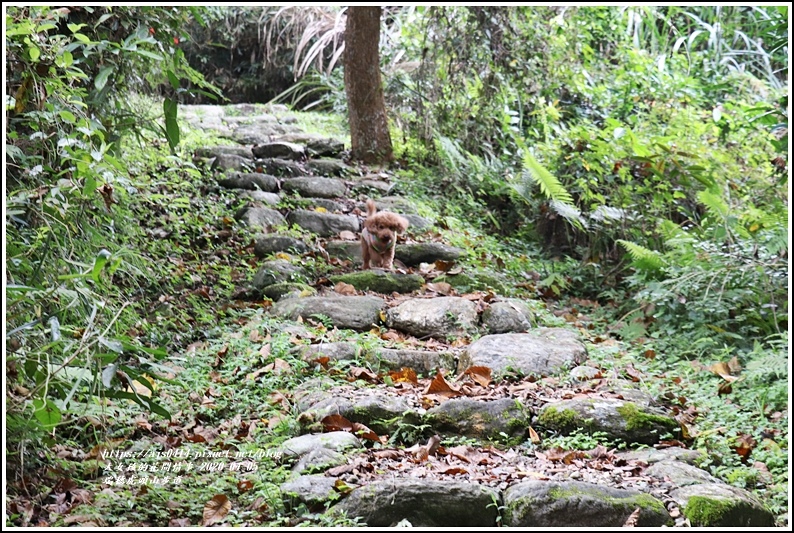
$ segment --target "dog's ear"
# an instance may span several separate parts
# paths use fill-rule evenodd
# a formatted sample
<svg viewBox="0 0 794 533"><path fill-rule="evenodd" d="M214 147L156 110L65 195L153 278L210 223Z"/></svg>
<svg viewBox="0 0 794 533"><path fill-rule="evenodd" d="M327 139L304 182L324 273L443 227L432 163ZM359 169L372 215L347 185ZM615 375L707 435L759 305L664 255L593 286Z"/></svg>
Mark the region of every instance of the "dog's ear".
<svg viewBox="0 0 794 533"><path fill-rule="evenodd" d="M410 225L409 221L405 218L400 216L399 218L398 216L399 228L400 232L405 232L409 225Z"/></svg>

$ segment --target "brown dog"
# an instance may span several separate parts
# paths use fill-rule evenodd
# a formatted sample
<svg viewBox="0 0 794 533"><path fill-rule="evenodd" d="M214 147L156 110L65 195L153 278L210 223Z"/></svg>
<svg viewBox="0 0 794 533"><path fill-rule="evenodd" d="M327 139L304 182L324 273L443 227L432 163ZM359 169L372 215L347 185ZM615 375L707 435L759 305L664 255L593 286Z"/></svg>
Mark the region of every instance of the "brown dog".
<svg viewBox="0 0 794 533"><path fill-rule="evenodd" d="M368 199L366 203L367 207L367 217L364 223L364 228L361 233L361 239L363 262L363 269L370 269L370 265L386 269L392 269L394 257L397 234L401 233L407 229L409 222L403 217L394 213L386 211L377 212L377 208L374 200Z"/></svg>

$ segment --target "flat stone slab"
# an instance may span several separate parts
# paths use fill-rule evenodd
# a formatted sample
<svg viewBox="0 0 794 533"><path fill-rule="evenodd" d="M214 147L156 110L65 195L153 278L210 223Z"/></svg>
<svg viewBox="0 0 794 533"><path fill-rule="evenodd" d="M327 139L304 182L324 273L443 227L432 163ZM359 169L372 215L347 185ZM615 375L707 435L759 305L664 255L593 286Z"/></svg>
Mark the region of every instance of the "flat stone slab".
<svg viewBox="0 0 794 533"><path fill-rule="evenodd" d="M518 407L515 400L510 398L488 401L479 401L467 398L454 398L444 402L428 411L425 420L437 431L481 438L497 438L502 434L513 436L525 434L529 425L529 412Z"/></svg>
<svg viewBox="0 0 794 533"><path fill-rule="evenodd" d="M338 494L334 485L337 479L320 474L314 475L303 475L282 484L280 488L285 505L289 509L295 509L300 503L304 504L313 510L321 510L327 502L335 500Z"/></svg>
<svg viewBox="0 0 794 533"><path fill-rule="evenodd" d="M305 158L306 154L303 146L297 144L286 142L271 142L255 146L252 150L253 155L258 158L281 158L291 160L300 160Z"/></svg>
<svg viewBox="0 0 794 533"><path fill-rule="evenodd" d="M509 284L503 276L494 273L482 272L477 272L467 273L463 272L458 274L452 275L447 274L439 276L434 279L435 282L444 282L448 283L460 293L464 293L476 290L493 290L498 293L503 293L507 292Z"/></svg>
<svg viewBox="0 0 794 533"><path fill-rule="evenodd" d="M328 279L335 283L343 282L351 285L358 290L367 291L372 291L384 294L390 294L394 292L401 293L408 293L420 289L424 283L424 278L418 275L412 274L404 274L376 269L360 272L355 272L333 276Z"/></svg>
<svg viewBox="0 0 794 533"><path fill-rule="evenodd" d="M518 332L525 332L532 328L533 314L529 306L521 300L517 299L507 299L507 300L491 303L489 307L483 311L481 319L483 328L490 333L494 334Z"/></svg>
<svg viewBox="0 0 794 533"><path fill-rule="evenodd" d="M471 483L401 478L374 482L354 490L343 500L328 512L345 511L348 517L358 517L367 525L373 527L384 527L393 525L405 519L414 527L495 527L498 514L497 505L500 500L499 494L493 489Z"/></svg>
<svg viewBox="0 0 794 533"><path fill-rule="evenodd" d="M320 139L309 139L305 141L306 149L307 153L312 157L338 157L344 150L344 142L331 138L322 138Z"/></svg>
<svg viewBox="0 0 794 533"><path fill-rule="evenodd" d="M327 390L311 392L296 399L297 406L301 413L297 418L303 426L316 427L325 416L336 414L341 415L350 421L363 424L379 434L389 433L395 430L403 420L416 424L420 418L405 398L382 388L357 388L353 386L342 386Z"/></svg>
<svg viewBox="0 0 794 533"><path fill-rule="evenodd" d="M341 202L325 198L320 198L304 197L299 200L299 204L302 207L307 207L311 208L316 207L320 207L329 212L345 212L349 209Z"/></svg>
<svg viewBox="0 0 794 533"><path fill-rule="evenodd" d="M351 186L354 191L360 193L375 192L381 194L386 194L392 189L392 184L388 182L377 179L362 179L355 182ZM365 207L363 211L367 211Z"/></svg>
<svg viewBox="0 0 794 533"><path fill-rule="evenodd" d="M725 484L706 484L688 485L671 491L671 497L679 504L685 517L689 519L692 526L699 527L772 527L774 523L774 515L767 510L762 503L749 492L743 489Z"/></svg>
<svg viewBox="0 0 794 533"><path fill-rule="evenodd" d="M223 136L241 144L250 145L268 143L272 137L290 132L294 132L297 128L293 125L279 123L272 121L265 120L266 116L262 115L256 123L250 124L229 124L234 128L229 134L222 134Z"/></svg>
<svg viewBox="0 0 794 533"><path fill-rule="evenodd" d="M353 264L362 265L363 263L362 253L360 241L329 240L325 244L325 249L331 258L332 257L344 260L349 260L353 262Z"/></svg>
<svg viewBox="0 0 794 533"><path fill-rule="evenodd" d="M577 398L547 404L540 410L537 420L538 426L567 434L577 430L583 430L588 433L603 432L608 439L619 439L629 443L655 444L670 432L675 436L680 428L674 418L657 409L632 402L611 398Z"/></svg>
<svg viewBox="0 0 794 533"><path fill-rule="evenodd" d="M219 155L235 155L249 159L253 159L253 154L251 148L249 147L237 145L222 145L218 146L204 147L196 149L195 154L195 158L213 158Z"/></svg>
<svg viewBox="0 0 794 533"><path fill-rule="evenodd" d="M416 266L422 263L432 263L437 260L454 261L463 256L463 250L445 244L434 242L426 243L412 243L397 245L395 249L395 257L406 265L411 266Z"/></svg>
<svg viewBox="0 0 794 533"><path fill-rule="evenodd" d="M411 368L417 372L430 373L434 373L440 369L454 370L456 364L454 354L450 352L440 352L416 350L409 350L386 348L381 348L375 351L375 361L380 366L384 366L390 369L399 369L405 367Z"/></svg>
<svg viewBox="0 0 794 533"><path fill-rule="evenodd" d="M503 494L503 504L505 508L502 525L509 527L531 527L535 528L574 527L588 528L599 527L621 527L636 509L640 509L637 526L644 527L660 527L666 525L673 525L673 521L661 501L647 494L588 483L572 481L559 482L531 480L518 483L508 488Z"/></svg>
<svg viewBox="0 0 794 533"><path fill-rule="evenodd" d="M268 255L280 252L292 252L302 254L309 251L309 246L299 239L292 237L280 235L267 235L257 238L255 243L254 252L258 257L264 257Z"/></svg>
<svg viewBox="0 0 794 533"><path fill-rule="evenodd" d="M394 212L402 215L409 214L416 214L417 211L415 206L408 200L399 196L385 196L378 199L374 199L378 210L385 210ZM365 203L361 202L358 206L361 211L365 213L367 209Z"/></svg>
<svg viewBox="0 0 794 533"><path fill-rule="evenodd" d="M664 461L674 461L683 462L687 464L693 464L698 461L706 458L706 454L701 451L688 449L677 447L658 449L646 448L624 452L620 452L616 454L627 461L643 461L650 465Z"/></svg>
<svg viewBox="0 0 794 533"><path fill-rule="evenodd" d="M347 189L343 181L338 179L321 177L297 177L284 180L282 187L285 191L292 192L296 192L302 196L307 197L330 198L342 197L346 196Z"/></svg>
<svg viewBox="0 0 794 533"><path fill-rule="evenodd" d="M270 309L271 314L280 317L295 320L299 317L306 319L314 315L327 316L333 326L341 329L368 330L380 321L380 312L385 304L381 298L369 296L355 296L317 297L282 300L273 305Z"/></svg>
<svg viewBox="0 0 794 533"><path fill-rule="evenodd" d="M263 262L255 275L252 282L253 287L260 290L275 284L285 282L300 282L305 281L306 270L300 266L291 264L290 262L282 259Z"/></svg>
<svg viewBox="0 0 794 533"><path fill-rule="evenodd" d="M440 298L421 299L417 298L405 301L397 306L389 309L387 313L387 326L419 338L432 337L446 340L449 337L457 338L469 335L477 330L477 312L475 303L465 299L456 297L438 297Z"/></svg>
<svg viewBox="0 0 794 533"><path fill-rule="evenodd" d="M254 191L256 190L268 192L274 192L278 191L279 187L278 179L271 175L256 173L245 173L236 172L228 174L226 178L217 180L222 187L236 189L242 189Z"/></svg>
<svg viewBox="0 0 794 533"><path fill-rule="evenodd" d="M281 444L276 450L276 455L283 458L296 458L304 455L314 450L322 448L337 451L355 448L360 448L362 445L360 441L356 436L349 432L340 431L317 434L311 434L303 435L289 439Z"/></svg>
<svg viewBox="0 0 794 533"><path fill-rule="evenodd" d="M280 226L286 225L286 220L282 214L278 211L271 208L246 206L240 209L235 215L235 219L252 228L260 228L266 231L273 229Z"/></svg>
<svg viewBox="0 0 794 533"><path fill-rule="evenodd" d="M317 234L323 237L328 237L336 235L343 231L350 231L355 233L359 231L359 221L356 216L325 213L321 213L316 211L297 209L290 213L288 220L306 230Z"/></svg>
<svg viewBox="0 0 794 533"><path fill-rule="evenodd" d="M371 352L364 353L360 346L347 342L334 342L299 346L292 350L297 353L305 360L309 361L325 356L334 361L345 361L359 359L367 362L370 368L379 370L388 369L397 369L408 367L420 373L434 373L440 368L453 370L455 366L454 354L450 352L441 352L385 348L378 348Z"/></svg>
<svg viewBox="0 0 794 533"><path fill-rule="evenodd" d="M291 298L299 298L316 296L317 292L314 288L303 283L285 282L272 284L266 287L262 290L264 295L274 301L279 301Z"/></svg>
<svg viewBox="0 0 794 533"><path fill-rule="evenodd" d="M409 221L411 230L416 231L427 229L433 225L433 223L425 218L415 214L405 214L404 217Z"/></svg>
<svg viewBox="0 0 794 533"><path fill-rule="evenodd" d="M338 159L312 159L306 162L306 165L312 173L325 176L341 176L350 171L350 168Z"/></svg>
<svg viewBox="0 0 794 533"><path fill-rule="evenodd" d="M222 154L217 155L214 159L211 165L211 169L215 171L225 171L229 170L236 171L249 170L253 168L254 161L248 158L232 154Z"/></svg>
<svg viewBox="0 0 794 533"><path fill-rule="evenodd" d="M264 168L267 173L282 177L294 177L305 176L307 173L303 166L294 161L280 158L267 158L254 160Z"/></svg>
<svg viewBox="0 0 794 533"><path fill-rule="evenodd" d="M238 195L242 198L247 198L255 202L262 202L260 203L274 206L278 204L281 200L280 196L276 193L272 192L268 192L261 190L247 190Z"/></svg>
<svg viewBox="0 0 794 533"><path fill-rule="evenodd" d="M537 375L546 376L556 374L576 364L582 363L587 357L586 349L575 332L561 328L538 328L525 333L509 333L483 336L464 350L460 357L458 372L463 372L470 366L486 366L491 368L494 376L503 376L512 370L526 375Z"/></svg>
<svg viewBox="0 0 794 533"><path fill-rule="evenodd" d="M693 465L687 464L677 460L664 460L651 465L644 471L646 475L663 479L668 479L677 486L681 487L695 484L712 483L721 483L718 479L714 477L706 471Z"/></svg>

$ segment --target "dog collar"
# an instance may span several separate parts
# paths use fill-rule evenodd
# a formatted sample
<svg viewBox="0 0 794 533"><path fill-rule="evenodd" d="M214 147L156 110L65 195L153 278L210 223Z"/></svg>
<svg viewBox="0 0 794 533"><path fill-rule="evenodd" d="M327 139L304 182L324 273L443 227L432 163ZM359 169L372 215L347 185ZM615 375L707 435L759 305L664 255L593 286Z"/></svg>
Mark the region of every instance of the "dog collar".
<svg viewBox="0 0 794 533"><path fill-rule="evenodd" d="M367 242L373 249L377 253L381 254L387 251L393 247L396 243L396 239L390 242L389 245L382 249L379 248L375 241L372 234L364 227L362 234Z"/></svg>

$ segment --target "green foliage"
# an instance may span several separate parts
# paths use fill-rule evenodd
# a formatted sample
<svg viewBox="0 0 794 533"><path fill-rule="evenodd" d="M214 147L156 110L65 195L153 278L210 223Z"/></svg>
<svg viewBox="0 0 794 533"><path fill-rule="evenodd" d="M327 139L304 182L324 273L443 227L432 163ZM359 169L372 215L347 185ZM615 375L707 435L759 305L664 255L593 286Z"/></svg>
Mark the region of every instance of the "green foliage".
<svg viewBox="0 0 794 533"><path fill-rule="evenodd" d="M648 270L652 271L661 269L664 265L664 260L659 253L632 242L619 239L616 241L627 249L632 259L633 266L640 270Z"/></svg>
<svg viewBox="0 0 794 533"><path fill-rule="evenodd" d="M188 65L170 33L190 12L168 8L29 7L9 7L6 18L7 80L7 149L10 159L6 185L7 225L7 339L14 347L8 357L15 370L9 379L27 392L9 404L9 414L14 420L8 442L22 451L37 433L30 428L37 424L53 434L71 427L80 416L106 416L113 410L99 405L98 398L118 400L120 406L132 402L160 416L171 417L157 399L153 381L163 380L160 362L166 352L127 335L137 318L132 306L135 295L127 288L141 285L149 265L140 253L126 246L140 234L126 206L137 184L119 155L123 139L133 134L145 139L144 131L163 132L174 151L179 143L175 98L187 90L182 83L212 90ZM130 90L158 90L164 85L173 96L165 99L165 126L145 121L151 117L135 113Z"/></svg>

